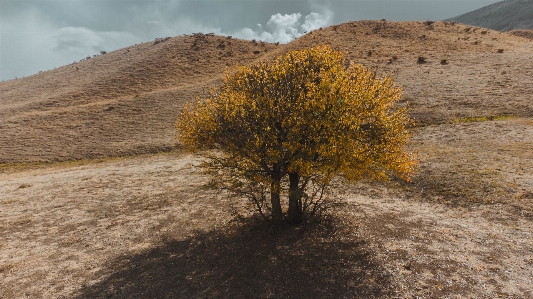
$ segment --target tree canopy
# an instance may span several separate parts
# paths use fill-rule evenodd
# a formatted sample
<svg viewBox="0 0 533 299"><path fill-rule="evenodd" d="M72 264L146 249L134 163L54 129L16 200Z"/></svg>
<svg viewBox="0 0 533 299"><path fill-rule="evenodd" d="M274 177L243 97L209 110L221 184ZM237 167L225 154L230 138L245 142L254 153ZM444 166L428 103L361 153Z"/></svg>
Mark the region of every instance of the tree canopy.
<svg viewBox="0 0 533 299"><path fill-rule="evenodd" d="M411 122L406 109L394 106L401 99L401 88L395 85L390 76L379 76L366 67L356 64L345 67L345 54L333 50L328 46L319 46L311 48L292 51L273 60L241 67L225 75L222 86L212 89L208 95L184 106L177 122L178 137L184 146L208 156L203 166L213 177L213 186L232 191L250 198L262 216L267 209L273 222L282 222L284 202L288 199L287 219L295 224L321 200L324 189L334 177L342 177L350 181L368 178L382 180L395 176L408 180L415 168L416 163L413 155L405 150L410 135L407 128Z"/></svg>

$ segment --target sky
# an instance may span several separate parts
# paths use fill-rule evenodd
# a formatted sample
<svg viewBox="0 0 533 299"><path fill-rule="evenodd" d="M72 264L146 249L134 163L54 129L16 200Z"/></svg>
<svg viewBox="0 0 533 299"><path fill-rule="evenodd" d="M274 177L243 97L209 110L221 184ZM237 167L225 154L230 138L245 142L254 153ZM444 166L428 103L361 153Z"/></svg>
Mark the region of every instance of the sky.
<svg viewBox="0 0 533 299"><path fill-rule="evenodd" d="M104 51L108 52L157 38L200 32L273 42L287 43L308 31L349 21L386 19L392 21L425 20L441 20L453 17L499 1L492 0L295 0L109 0L0 0L0 81L23 77L72 63Z"/></svg>

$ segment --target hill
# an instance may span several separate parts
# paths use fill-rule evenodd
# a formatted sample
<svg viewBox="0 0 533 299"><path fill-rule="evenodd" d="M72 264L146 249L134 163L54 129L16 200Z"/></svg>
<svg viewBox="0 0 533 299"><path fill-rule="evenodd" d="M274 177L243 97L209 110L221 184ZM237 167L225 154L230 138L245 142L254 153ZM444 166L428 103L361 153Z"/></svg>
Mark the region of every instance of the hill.
<svg viewBox="0 0 533 299"><path fill-rule="evenodd" d="M162 39L133 46L22 79L0 82L0 298L432 298L531 298L533 291L533 174L533 41L523 36L449 22L409 22L364 21L346 23L314 31L284 46L201 34ZM250 202L204 188L209 178L197 167L203 159L181 150L175 139L174 124L181 106L209 87L218 84L225 68L272 58L287 51L317 44L328 44L347 53L349 60L392 74L405 91L400 105L410 105L410 113L418 119L409 147L418 153L420 168L410 184L394 180L383 185L364 181L349 186L337 181L326 202L330 206L327 216L298 227L272 228L254 221Z"/></svg>
<svg viewBox="0 0 533 299"><path fill-rule="evenodd" d="M350 60L396 75L398 83L405 89L404 101L410 103L413 115L426 124L448 123L463 117L506 115L529 116L533 114L533 103L526 98L532 93L533 82L531 57L523 54L531 50L532 44L527 39L480 28L444 22L403 22L363 21L342 24L314 31L286 45L277 45L202 34L183 36L136 45L28 77L0 83L0 163L61 161L120 156L167 151L176 147L174 124L181 106L209 87L218 84L225 69L234 65L252 63L261 59L270 59L288 50L326 43L346 52ZM425 63L417 64L418 57L425 57Z"/></svg>
<svg viewBox="0 0 533 299"><path fill-rule="evenodd" d="M529 0L505 0L481 8L452 18L445 20L452 22L457 22L470 25L488 28L500 31L505 31L529 29L533 29L533 1Z"/></svg>

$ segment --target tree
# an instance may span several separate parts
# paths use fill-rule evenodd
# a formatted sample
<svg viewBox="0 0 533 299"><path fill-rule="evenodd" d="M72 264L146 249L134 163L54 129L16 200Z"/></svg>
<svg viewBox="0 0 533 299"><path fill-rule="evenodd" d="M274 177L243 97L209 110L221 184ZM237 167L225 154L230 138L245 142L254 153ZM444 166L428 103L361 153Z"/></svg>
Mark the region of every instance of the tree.
<svg viewBox="0 0 533 299"><path fill-rule="evenodd" d="M404 149L409 137L408 127L411 121L405 108L398 108L394 106L401 96L401 90L388 75L379 77L367 68L360 65L352 65L346 69L344 55L328 46L319 46L311 48L293 51L272 61L243 66L232 72L226 72L222 86L212 89L205 98L198 97L196 102L184 106L177 122L178 137L184 146L207 157L203 166L212 177L212 186L228 190L252 199L258 211L265 217L265 207L269 208L272 221L277 224L283 220L282 199L288 198L287 220L292 223L300 223L305 214L315 209L322 198L325 189L334 177L341 177L352 182L366 177L381 180L395 176L408 180L414 170L416 163L413 155Z"/></svg>

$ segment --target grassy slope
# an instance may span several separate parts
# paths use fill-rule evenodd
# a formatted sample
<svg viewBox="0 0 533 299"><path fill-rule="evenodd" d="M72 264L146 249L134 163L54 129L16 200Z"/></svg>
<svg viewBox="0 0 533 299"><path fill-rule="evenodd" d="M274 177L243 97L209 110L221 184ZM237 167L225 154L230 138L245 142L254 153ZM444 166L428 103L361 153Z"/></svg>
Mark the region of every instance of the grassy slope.
<svg viewBox="0 0 533 299"><path fill-rule="evenodd" d="M276 45L201 35L176 37L158 44L148 43L137 45L29 77L0 83L0 163L43 161L57 161L127 155L164 151L176 147L173 124L183 103L189 101L208 87L218 84L224 71L228 66L251 63L260 59L269 59L289 50L325 43L346 52L349 59L397 76L397 81L405 90L404 101L411 103L412 114L425 124L453 122L455 118L512 114L525 117L533 115L533 104L526 99L533 89L532 58L524 53L531 50L531 42L526 39L479 28L440 22L433 23L411 22L404 23L363 21L347 23L312 32L286 45ZM427 63L422 65L416 63L419 56L425 56ZM442 59L447 59L448 65L440 65Z"/></svg>

